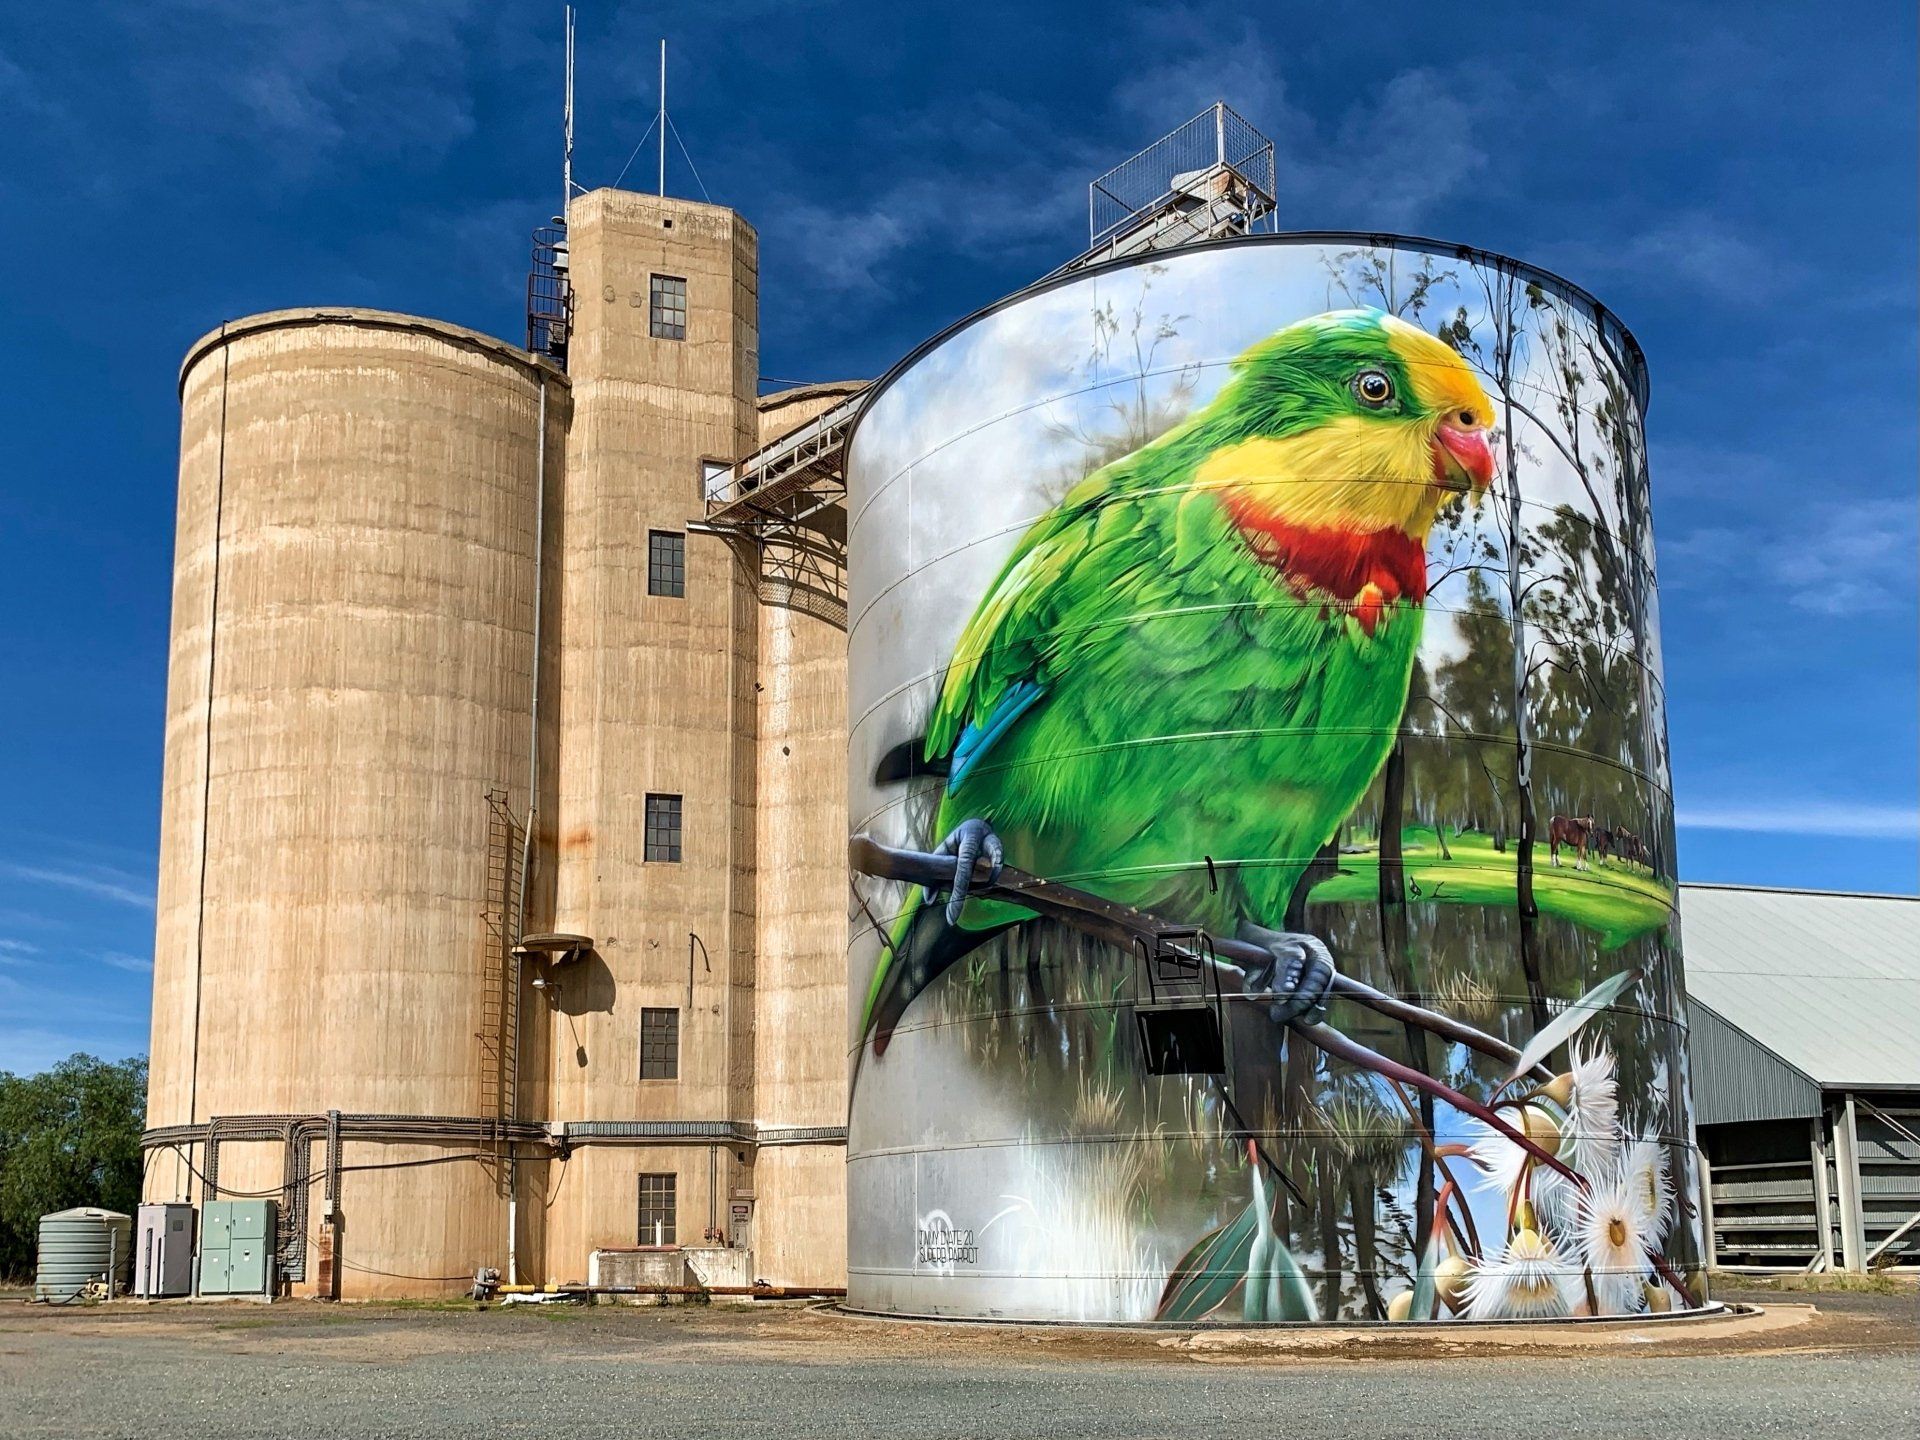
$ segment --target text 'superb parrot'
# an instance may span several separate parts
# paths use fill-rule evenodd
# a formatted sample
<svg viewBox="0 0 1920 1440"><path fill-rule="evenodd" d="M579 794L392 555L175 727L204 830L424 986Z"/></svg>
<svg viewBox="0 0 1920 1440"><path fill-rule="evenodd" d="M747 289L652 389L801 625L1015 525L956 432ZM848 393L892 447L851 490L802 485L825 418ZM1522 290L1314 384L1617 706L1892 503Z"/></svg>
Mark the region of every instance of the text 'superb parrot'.
<svg viewBox="0 0 1920 1440"><path fill-rule="evenodd" d="M880 1054L913 998L955 960L1028 911L967 896L976 855L1184 921L1273 944L1297 878L1365 793L1393 743L1422 629L1428 533L1448 496L1483 489L1491 480L1490 401L1467 364L1443 342L1382 311L1328 312L1289 326L1244 353L1217 398L1163 435L1091 475L1023 536L960 636L926 730L925 764L947 771L936 831L959 876L946 905L918 897L894 925L865 998L862 1032Z"/></svg>

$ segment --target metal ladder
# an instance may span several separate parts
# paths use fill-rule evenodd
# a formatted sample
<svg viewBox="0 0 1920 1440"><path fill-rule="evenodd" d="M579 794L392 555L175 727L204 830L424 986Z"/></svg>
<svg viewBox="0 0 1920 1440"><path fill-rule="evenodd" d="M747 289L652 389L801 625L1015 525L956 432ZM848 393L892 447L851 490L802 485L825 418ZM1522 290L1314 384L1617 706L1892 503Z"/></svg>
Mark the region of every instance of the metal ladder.
<svg viewBox="0 0 1920 1440"><path fill-rule="evenodd" d="M512 814L505 791L489 791L486 873L487 906L482 912L484 936L482 1027L474 1033L480 1049L481 1116L488 1121L488 1164L497 1192L505 1196L509 1182L510 1123L517 1118L519 1000L516 962L513 951L521 930L517 884L520 854L524 839L520 822Z"/></svg>

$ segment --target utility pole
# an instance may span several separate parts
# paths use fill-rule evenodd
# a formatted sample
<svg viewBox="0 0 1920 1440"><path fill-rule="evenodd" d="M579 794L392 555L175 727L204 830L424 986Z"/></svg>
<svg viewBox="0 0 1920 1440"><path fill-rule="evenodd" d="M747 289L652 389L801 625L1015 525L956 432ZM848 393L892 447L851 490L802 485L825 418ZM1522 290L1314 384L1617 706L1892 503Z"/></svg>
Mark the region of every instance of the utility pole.
<svg viewBox="0 0 1920 1440"><path fill-rule="evenodd" d="M559 214L564 225L573 190L572 165L574 142L575 10L569 4L565 9L565 25L564 48L565 57L564 112L563 203Z"/></svg>

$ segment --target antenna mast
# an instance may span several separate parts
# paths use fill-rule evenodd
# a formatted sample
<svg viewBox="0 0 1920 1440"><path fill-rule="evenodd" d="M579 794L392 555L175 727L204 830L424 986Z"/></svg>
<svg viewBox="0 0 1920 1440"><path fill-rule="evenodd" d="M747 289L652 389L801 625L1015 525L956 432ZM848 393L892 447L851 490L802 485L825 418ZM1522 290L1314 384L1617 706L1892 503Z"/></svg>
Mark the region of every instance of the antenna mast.
<svg viewBox="0 0 1920 1440"><path fill-rule="evenodd" d="M666 41L663 37L660 44L659 87L659 112L657 117L658 135L658 195L663 198L666 158L666 138L667 116L666 93Z"/></svg>
<svg viewBox="0 0 1920 1440"><path fill-rule="evenodd" d="M565 45L563 196L561 219L563 224L574 188L572 177L572 164L574 141L575 12L572 5L565 7Z"/></svg>

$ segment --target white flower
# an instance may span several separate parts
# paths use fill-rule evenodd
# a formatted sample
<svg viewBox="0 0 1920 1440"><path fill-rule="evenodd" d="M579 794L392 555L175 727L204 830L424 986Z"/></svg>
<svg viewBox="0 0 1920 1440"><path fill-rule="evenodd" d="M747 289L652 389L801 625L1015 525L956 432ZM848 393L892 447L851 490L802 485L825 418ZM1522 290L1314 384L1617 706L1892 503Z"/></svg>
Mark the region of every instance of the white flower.
<svg viewBox="0 0 1920 1440"><path fill-rule="evenodd" d="M1577 1198L1576 1242L1593 1283L1599 1314L1637 1313L1647 1302L1643 1282L1648 1266L1647 1246L1651 1217L1643 1195L1623 1177L1610 1184L1594 1188Z"/></svg>
<svg viewBox="0 0 1920 1440"><path fill-rule="evenodd" d="M1530 1161L1534 1166L1534 1184L1538 1185L1541 1174L1552 1172L1539 1159L1502 1131L1476 1118L1469 1122L1469 1158L1480 1174L1477 1188L1496 1191L1511 1199ZM1558 1129L1551 1117L1539 1106L1527 1106L1517 1110L1509 1110L1501 1117L1515 1133L1525 1135L1549 1155L1556 1154L1560 1143Z"/></svg>
<svg viewBox="0 0 1920 1440"><path fill-rule="evenodd" d="M1579 1036L1571 1042L1572 1080L1568 1114L1560 1157L1578 1172L1595 1179L1611 1172L1617 1163L1621 1143L1618 1116L1615 1058L1605 1046L1596 1044L1590 1052L1584 1050Z"/></svg>
<svg viewBox="0 0 1920 1440"><path fill-rule="evenodd" d="M1469 1315L1475 1319L1541 1319L1567 1317L1573 1309L1577 1279L1550 1242L1535 1230L1523 1228L1514 1233L1499 1261L1480 1263L1467 1283L1466 1293Z"/></svg>
<svg viewBox="0 0 1920 1440"><path fill-rule="evenodd" d="M1623 1153L1618 1172L1622 1184L1631 1191L1647 1218L1646 1246L1650 1251L1662 1245L1670 1232L1674 1216L1674 1189L1668 1173L1667 1157L1664 1148L1657 1141L1642 1139L1631 1142Z"/></svg>
<svg viewBox="0 0 1920 1440"><path fill-rule="evenodd" d="M1468 1123L1472 1138L1468 1145L1468 1157L1478 1174L1475 1187L1509 1196L1517 1184L1529 1158L1528 1153L1501 1132L1479 1120L1473 1120Z"/></svg>
<svg viewBox="0 0 1920 1440"><path fill-rule="evenodd" d="M1571 1248L1577 1246L1578 1219L1581 1194L1578 1186L1559 1172L1542 1165L1537 1165L1530 1180L1531 1199L1537 1215L1549 1237L1557 1244Z"/></svg>

